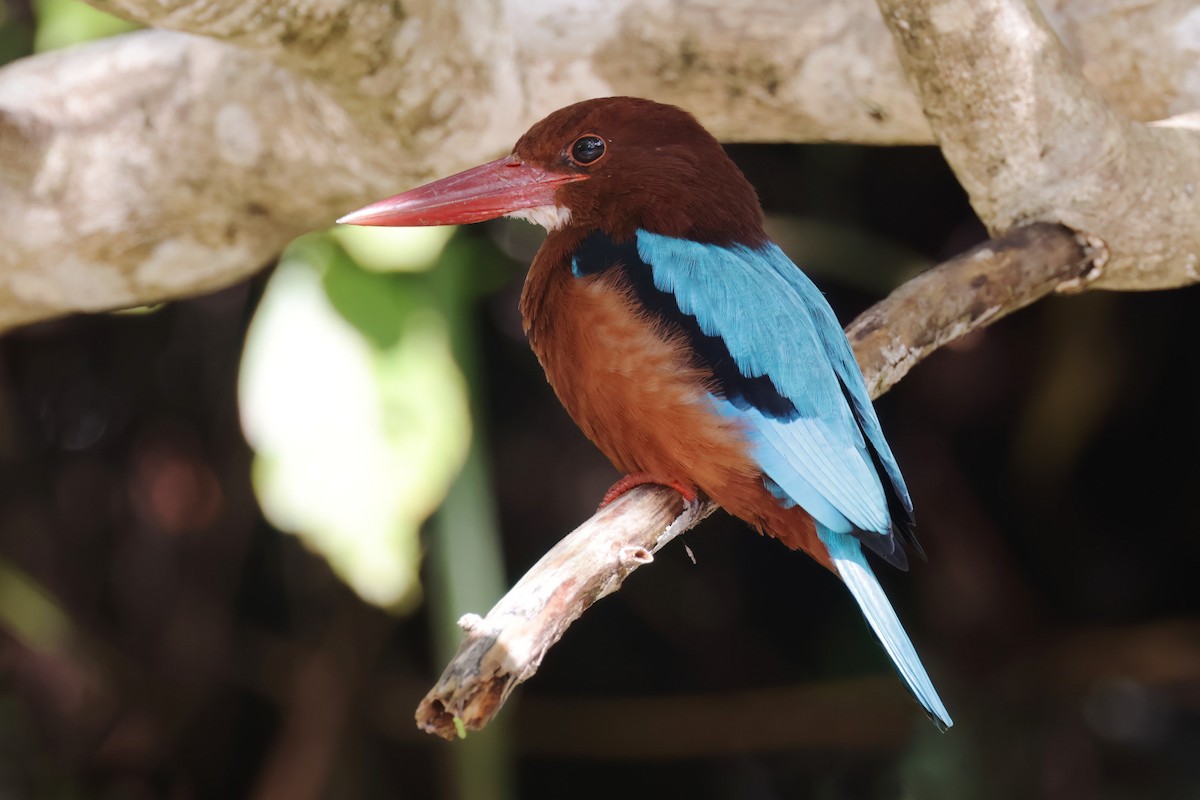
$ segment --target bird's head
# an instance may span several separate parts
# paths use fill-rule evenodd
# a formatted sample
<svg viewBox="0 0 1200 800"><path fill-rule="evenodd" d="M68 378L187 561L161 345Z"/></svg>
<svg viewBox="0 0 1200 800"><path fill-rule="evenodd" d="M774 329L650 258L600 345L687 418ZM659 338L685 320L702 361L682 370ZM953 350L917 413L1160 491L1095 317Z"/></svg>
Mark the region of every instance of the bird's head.
<svg viewBox="0 0 1200 800"><path fill-rule="evenodd" d="M616 97L585 101L560 109L539 122L520 138L510 155L376 203L341 218L339 222L358 225L401 226L460 224L507 216L520 217L542 225L549 230L602 230L621 239L631 237L636 229L707 242L757 244L763 239L761 210L755 192L718 143L690 114L676 107L636 98Z"/></svg>

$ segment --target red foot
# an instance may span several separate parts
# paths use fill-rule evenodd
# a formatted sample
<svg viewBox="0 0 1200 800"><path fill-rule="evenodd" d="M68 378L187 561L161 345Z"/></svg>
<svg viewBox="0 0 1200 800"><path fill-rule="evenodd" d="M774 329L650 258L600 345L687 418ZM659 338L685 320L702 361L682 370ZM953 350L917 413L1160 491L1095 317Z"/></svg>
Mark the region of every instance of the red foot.
<svg viewBox="0 0 1200 800"><path fill-rule="evenodd" d="M688 504L694 503L698 498L697 492L678 481L664 479L658 476L647 473L635 473L624 476L607 491L598 508L605 507L630 490L640 485L651 484L661 485L676 490Z"/></svg>

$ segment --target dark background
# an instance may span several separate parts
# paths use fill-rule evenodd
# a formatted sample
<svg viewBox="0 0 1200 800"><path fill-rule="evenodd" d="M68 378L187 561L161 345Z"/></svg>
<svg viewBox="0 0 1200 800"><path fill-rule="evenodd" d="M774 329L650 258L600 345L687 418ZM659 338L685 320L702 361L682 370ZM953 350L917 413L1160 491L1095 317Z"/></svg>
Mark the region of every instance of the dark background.
<svg viewBox="0 0 1200 800"><path fill-rule="evenodd" d="M720 514L686 537L697 565L674 543L572 628L490 730L450 744L415 731L411 713L443 666L432 645L439 622L426 603L402 617L367 606L293 537L270 528L256 506L236 404L236 377L244 336L270 270L244 284L137 316L98 315L54 321L10 333L0 341L0 796L21 798L450 797L939 798L1188 798L1200 796L1200 525L1197 521L1200 290L1053 297L935 353L876 404L917 505L918 533L931 559L906 574L878 569L957 724L941 736L908 699L843 588L815 564ZM844 323L921 267L954 255L985 236L951 174L933 148L737 145L729 150L756 185L781 243L821 284ZM509 278L470 307L479 362L477 406L509 583L581 520L616 475L561 411L519 333L516 303L522 267L501 251L528 253L524 223L499 222L459 231L479 257L480 283ZM442 591L432 569L424 578L431 599ZM424 534L431 553L438 548L434 524Z"/></svg>

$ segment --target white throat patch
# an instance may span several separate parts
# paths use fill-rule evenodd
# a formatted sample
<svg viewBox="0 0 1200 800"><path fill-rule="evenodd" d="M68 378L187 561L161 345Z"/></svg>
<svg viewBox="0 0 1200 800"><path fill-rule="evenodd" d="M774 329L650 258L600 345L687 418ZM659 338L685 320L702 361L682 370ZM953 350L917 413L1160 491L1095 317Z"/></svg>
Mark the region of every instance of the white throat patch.
<svg viewBox="0 0 1200 800"><path fill-rule="evenodd" d="M505 216L512 218L521 219L544 227L548 232L556 230L567 224L571 218L571 213L568 208L554 205L545 205L517 210Z"/></svg>

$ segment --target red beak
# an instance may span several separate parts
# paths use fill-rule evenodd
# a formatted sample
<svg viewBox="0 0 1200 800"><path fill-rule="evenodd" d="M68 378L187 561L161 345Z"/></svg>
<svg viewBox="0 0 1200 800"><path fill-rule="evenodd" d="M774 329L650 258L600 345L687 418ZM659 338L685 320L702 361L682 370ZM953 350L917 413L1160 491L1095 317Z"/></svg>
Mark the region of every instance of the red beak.
<svg viewBox="0 0 1200 800"><path fill-rule="evenodd" d="M427 226L471 223L495 218L522 209L555 204L555 194L561 185L587 178L584 174L567 174L551 172L524 162L514 155L504 157L364 207L338 219L338 223L365 226Z"/></svg>

